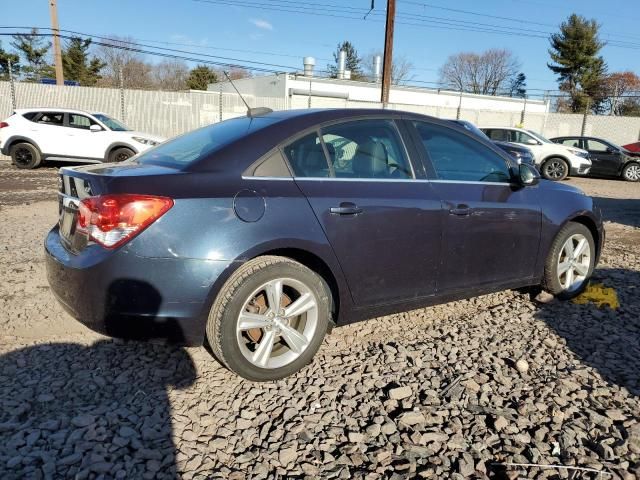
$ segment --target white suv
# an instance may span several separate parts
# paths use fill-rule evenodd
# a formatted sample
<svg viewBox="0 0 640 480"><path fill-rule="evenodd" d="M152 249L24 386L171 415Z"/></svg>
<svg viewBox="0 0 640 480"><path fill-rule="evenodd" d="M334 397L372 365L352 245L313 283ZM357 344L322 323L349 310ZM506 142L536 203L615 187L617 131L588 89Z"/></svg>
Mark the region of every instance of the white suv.
<svg viewBox="0 0 640 480"><path fill-rule="evenodd" d="M35 168L44 160L100 162L117 162L125 160L165 140L149 134L131 131L125 125L103 113L90 113L78 110L47 108L34 109L18 109L8 118L0 123L0 153L11 156L13 162L17 167L26 169Z"/></svg>
<svg viewBox="0 0 640 480"><path fill-rule="evenodd" d="M534 131L512 127L482 127L481 130L494 141L503 141L521 144L529 148L533 154L535 163L544 178L551 180L561 181L569 175L586 175L591 167L591 160L587 151L554 143Z"/></svg>

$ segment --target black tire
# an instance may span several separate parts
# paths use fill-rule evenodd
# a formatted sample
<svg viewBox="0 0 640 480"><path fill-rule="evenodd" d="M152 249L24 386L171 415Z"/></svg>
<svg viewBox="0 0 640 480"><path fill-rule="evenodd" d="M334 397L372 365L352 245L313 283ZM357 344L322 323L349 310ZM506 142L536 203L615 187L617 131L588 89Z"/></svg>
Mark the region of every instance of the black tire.
<svg viewBox="0 0 640 480"><path fill-rule="evenodd" d="M559 157L553 157L546 160L542 165L540 170L543 177L548 180L557 181L562 181L568 176L569 172L569 167L566 161Z"/></svg>
<svg viewBox="0 0 640 480"><path fill-rule="evenodd" d="M640 181L640 163L634 162L628 162L624 167L622 171L622 178L627 181L636 182Z"/></svg>
<svg viewBox="0 0 640 480"><path fill-rule="evenodd" d="M134 151L128 148L124 147L116 148L110 152L107 159L108 163L116 163L124 161L130 158L135 155Z"/></svg>
<svg viewBox="0 0 640 480"><path fill-rule="evenodd" d="M41 155L38 149L33 145L26 142L13 144L9 151L13 164L20 169L33 169L38 167L41 162Z"/></svg>
<svg viewBox="0 0 640 480"><path fill-rule="evenodd" d="M227 280L216 298L210 311L206 327L206 335L214 357L230 370L250 381L273 381L293 374L309 363L319 348L327 331L331 317L330 308L331 304L331 295L322 278L317 274L303 265L289 258L274 256L261 256L245 263ZM265 283L278 278L294 279L306 285L315 297L317 305L317 325L313 336L306 347L294 361L277 368L262 368L250 362L241 351L237 337L236 329L238 318L245 303L255 290Z"/></svg>
<svg viewBox="0 0 640 480"><path fill-rule="evenodd" d="M552 244L545 262L545 267L542 288L562 300L570 299L580 294L586 287L595 267L596 250L594 238L590 230L582 224L574 222L570 222L562 228L554 240ZM560 282L559 275L559 264L562 247L570 237L577 234L584 236L587 240L590 250L590 257L589 264L585 278L581 285L577 288L573 290L568 290L564 288Z"/></svg>

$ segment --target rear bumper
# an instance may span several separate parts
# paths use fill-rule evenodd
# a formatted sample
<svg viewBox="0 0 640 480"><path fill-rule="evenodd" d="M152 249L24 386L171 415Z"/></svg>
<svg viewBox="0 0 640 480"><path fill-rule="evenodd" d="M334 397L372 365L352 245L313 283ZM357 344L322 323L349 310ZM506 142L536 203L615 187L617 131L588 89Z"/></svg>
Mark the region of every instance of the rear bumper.
<svg viewBox="0 0 640 480"><path fill-rule="evenodd" d="M80 322L96 332L115 337L142 340L151 340L196 346L203 343L210 294L216 281L232 262L181 258L151 258L138 256L124 250L108 251L96 245L87 247L80 255L73 255L62 246L57 226L49 232L45 242L47 278L53 293L68 313Z"/></svg>

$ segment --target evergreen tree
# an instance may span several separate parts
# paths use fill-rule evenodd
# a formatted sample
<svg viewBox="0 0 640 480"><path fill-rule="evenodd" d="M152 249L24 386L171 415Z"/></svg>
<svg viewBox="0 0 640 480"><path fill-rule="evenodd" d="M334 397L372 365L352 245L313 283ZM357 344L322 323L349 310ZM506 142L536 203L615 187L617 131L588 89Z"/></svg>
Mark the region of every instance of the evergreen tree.
<svg viewBox="0 0 640 480"><path fill-rule="evenodd" d="M19 56L15 54L5 51L2 46L0 41L0 80L9 80L9 62L11 62L11 69L14 79L17 78L20 71Z"/></svg>
<svg viewBox="0 0 640 480"><path fill-rule="evenodd" d="M17 51L21 58L25 60L21 69L23 79L27 81L38 81L42 78L53 77L54 73L54 69L47 61L47 57L51 44L38 34L38 29L32 29L31 34L19 34L13 35L13 41L11 44Z"/></svg>
<svg viewBox="0 0 640 480"><path fill-rule="evenodd" d="M100 77L100 71L106 64L96 57L90 57L89 51L91 44L91 39L83 39L79 37L73 37L67 44L62 54L62 61L65 80L71 80L79 82L82 86L94 86Z"/></svg>
<svg viewBox="0 0 640 480"><path fill-rule="evenodd" d="M511 79L509 88L510 92L510 96L515 97L526 98L526 77L524 73L521 72Z"/></svg>
<svg viewBox="0 0 640 480"><path fill-rule="evenodd" d="M327 65L327 70L332 78L337 78L338 71L339 51L345 51L346 53L345 70L351 70L351 79L357 80L365 78L364 77L361 66L361 59L358 55L357 51L351 42L345 41L338 44L337 48L333 55L335 63Z"/></svg>
<svg viewBox="0 0 640 480"><path fill-rule="evenodd" d="M598 38L599 26L595 20L588 20L584 17L573 13L567 20L560 25L560 33L552 34L550 38L551 48L549 52L552 62L547 64L549 68L558 75L558 80L561 90L566 91L570 97L569 108L572 112L584 112L588 105L597 114L602 108L602 104L606 95L604 91L604 83L607 67L602 56L597 55L605 43Z"/></svg>
<svg viewBox="0 0 640 480"><path fill-rule="evenodd" d="M187 88L194 90L207 90L209 84L218 82L218 75L213 69L205 65L199 65L191 70L187 79Z"/></svg>

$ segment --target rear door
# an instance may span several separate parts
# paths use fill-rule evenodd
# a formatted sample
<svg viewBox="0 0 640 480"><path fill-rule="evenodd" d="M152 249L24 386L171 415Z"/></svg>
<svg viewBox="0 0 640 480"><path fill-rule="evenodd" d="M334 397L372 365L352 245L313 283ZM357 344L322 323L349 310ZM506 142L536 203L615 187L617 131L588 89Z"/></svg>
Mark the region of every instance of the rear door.
<svg viewBox="0 0 640 480"><path fill-rule="evenodd" d="M383 117L352 120L330 125L306 135L283 148L295 175L295 181L310 203L340 263L348 283L355 304L360 307L385 304L432 295L436 292L441 243L441 204L434 191L419 178L424 174L415 172L396 122Z"/></svg>
<svg viewBox="0 0 640 480"><path fill-rule="evenodd" d="M43 111L33 118L34 125L31 126L33 139L37 142L38 146L43 154L55 155L59 154L60 150L64 148L65 143L64 138L64 112Z"/></svg>
<svg viewBox="0 0 640 480"><path fill-rule="evenodd" d="M467 290L488 285L507 285L534 277L541 229L541 210L538 194L538 187L522 187L512 184L508 162L500 155L474 137L444 125L414 120L413 125L428 160L426 166L432 187L442 201L444 222L440 287L441 292Z"/></svg>

